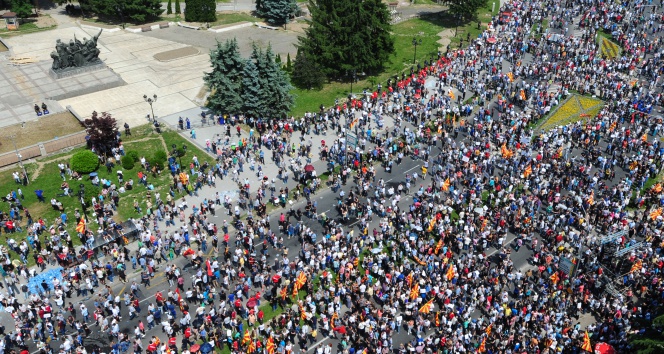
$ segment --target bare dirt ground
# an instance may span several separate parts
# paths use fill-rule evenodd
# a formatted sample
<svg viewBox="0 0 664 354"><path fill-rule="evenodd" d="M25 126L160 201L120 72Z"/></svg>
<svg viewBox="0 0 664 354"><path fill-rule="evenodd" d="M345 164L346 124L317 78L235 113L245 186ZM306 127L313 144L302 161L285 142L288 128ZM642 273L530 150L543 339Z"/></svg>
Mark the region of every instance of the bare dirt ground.
<svg viewBox="0 0 664 354"><path fill-rule="evenodd" d="M17 148L27 147L33 145L56 138L84 130L77 119L68 112L59 113L43 116L38 120L25 122L24 127L19 124L12 126L4 127L0 133L0 154L14 150L13 144L9 136L14 136Z"/></svg>
<svg viewBox="0 0 664 354"><path fill-rule="evenodd" d="M52 17L48 16L39 16L34 23L37 27L42 28L46 28L50 27L58 25L57 24L57 23Z"/></svg>

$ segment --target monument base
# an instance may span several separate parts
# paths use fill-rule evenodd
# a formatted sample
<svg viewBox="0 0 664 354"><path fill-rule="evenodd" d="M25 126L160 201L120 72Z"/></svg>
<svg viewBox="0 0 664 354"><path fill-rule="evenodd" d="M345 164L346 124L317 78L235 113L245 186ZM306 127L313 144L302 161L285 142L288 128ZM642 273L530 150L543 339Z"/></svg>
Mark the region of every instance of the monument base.
<svg viewBox="0 0 664 354"><path fill-rule="evenodd" d="M49 71L50 76L54 79L60 79L64 78L78 75L95 71L103 70L108 67L101 61L90 65L79 67L71 67L56 71L51 68Z"/></svg>

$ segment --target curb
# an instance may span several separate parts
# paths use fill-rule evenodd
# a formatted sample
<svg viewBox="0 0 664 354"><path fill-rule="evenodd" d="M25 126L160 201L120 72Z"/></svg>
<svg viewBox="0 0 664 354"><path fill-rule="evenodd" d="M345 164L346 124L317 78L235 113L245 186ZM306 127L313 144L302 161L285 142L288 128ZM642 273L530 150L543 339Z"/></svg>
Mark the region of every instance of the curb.
<svg viewBox="0 0 664 354"><path fill-rule="evenodd" d="M247 27L251 27L255 25L255 23L249 22L245 22L239 24L221 28L214 29L216 28L210 28L206 30L216 33L218 33L225 32L238 29Z"/></svg>

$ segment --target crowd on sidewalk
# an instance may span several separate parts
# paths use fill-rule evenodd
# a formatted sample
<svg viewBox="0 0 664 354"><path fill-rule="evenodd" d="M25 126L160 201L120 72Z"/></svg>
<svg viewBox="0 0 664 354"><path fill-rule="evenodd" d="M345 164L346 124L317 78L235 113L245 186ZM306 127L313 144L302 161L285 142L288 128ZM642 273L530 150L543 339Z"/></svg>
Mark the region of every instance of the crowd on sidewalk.
<svg viewBox="0 0 664 354"><path fill-rule="evenodd" d="M111 337L110 352L188 353L226 347L232 353L421 353L575 353L592 350L592 345L604 341L623 353L629 350L627 335L645 330L635 319L652 319L662 303L662 237L664 196L661 181L650 183L662 170L661 119L654 114L661 101L661 41L662 15L638 2L562 1L507 1L487 30L465 48L448 52L409 75L390 81L386 88L297 120L252 121L250 135L234 145L230 142L231 128L221 130L217 140L207 142L207 152L217 156L216 166L202 166L194 159L189 170L172 169L173 187L164 200L155 192L145 217L136 220L138 249L130 252L121 237L107 245L106 265L91 259L67 271L38 297L14 285L36 274L22 267L10 273L0 301L17 323L0 342L0 352L24 352L34 342L43 353L100 351L83 345L94 330ZM548 131L534 131L532 126L574 91L599 96L607 101L598 114ZM336 211L320 215L309 196L323 183L307 166L316 152L330 163L330 184L339 195ZM165 274L171 289L142 306L139 289L147 287L158 269ZM285 205L290 198L300 195L308 201L304 212L283 213L272 221L265 207L271 203ZM624 50L617 58L603 58L597 32L612 33ZM379 170L398 171L405 159L416 159L421 168L396 178L396 186L379 177ZM217 193L216 180L230 177L242 190L235 200ZM176 190L210 195L195 205L175 197ZM48 242L67 252L74 247L54 228ZM247 167L261 180L256 192L239 176ZM276 187L275 178L287 183L289 175L304 183L293 190ZM95 300L93 309L66 299L90 294ZM121 297L109 286L116 277L130 288ZM529 30L546 18L551 20L550 32L534 33ZM264 165L275 163L280 169L276 177L262 175ZM578 318L592 312L598 322L582 327ZM141 318L136 328L123 328L122 317ZM228 221L216 226L209 216L226 212ZM526 251L529 264L515 265L514 255ZM183 256L193 273L191 282L178 262ZM128 268L141 270L139 281L127 280ZM145 338L145 331L160 326L164 335ZM302 247L295 251L284 246L293 237ZM80 232L96 239L105 235L84 228ZM382 129L385 117L395 120L393 129ZM302 132L300 141L291 141L293 130ZM348 132L357 134L358 144L350 144ZM322 223L323 235L316 233L313 223ZM475 96L474 104L462 103L468 96ZM266 319L266 311L279 313ZM336 337L340 345L324 339Z"/></svg>

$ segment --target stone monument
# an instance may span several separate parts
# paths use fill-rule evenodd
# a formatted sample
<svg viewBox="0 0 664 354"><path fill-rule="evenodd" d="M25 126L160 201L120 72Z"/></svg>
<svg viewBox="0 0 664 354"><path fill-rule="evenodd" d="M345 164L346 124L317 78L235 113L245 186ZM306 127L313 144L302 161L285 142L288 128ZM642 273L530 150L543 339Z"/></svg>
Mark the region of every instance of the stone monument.
<svg viewBox="0 0 664 354"><path fill-rule="evenodd" d="M89 39L85 38L81 41L74 36L74 39L70 39L69 44L65 44L59 39L56 40L56 45L55 49L50 55L53 61L50 72L52 77L59 79L65 77L71 76L86 72L98 70L105 68L104 64L99 57L100 51L97 47L97 42L103 30L101 30L98 34Z"/></svg>

